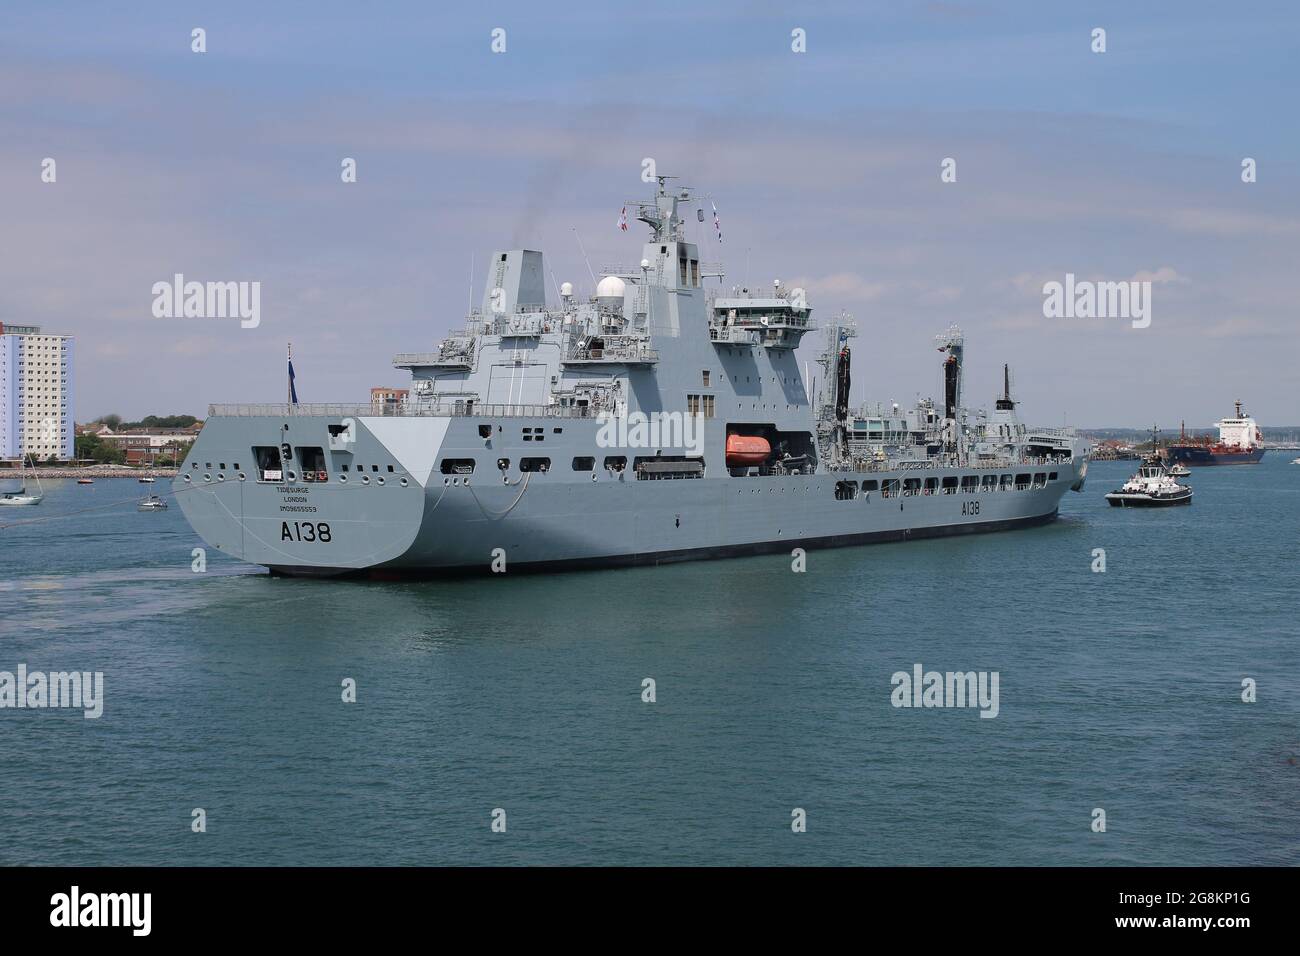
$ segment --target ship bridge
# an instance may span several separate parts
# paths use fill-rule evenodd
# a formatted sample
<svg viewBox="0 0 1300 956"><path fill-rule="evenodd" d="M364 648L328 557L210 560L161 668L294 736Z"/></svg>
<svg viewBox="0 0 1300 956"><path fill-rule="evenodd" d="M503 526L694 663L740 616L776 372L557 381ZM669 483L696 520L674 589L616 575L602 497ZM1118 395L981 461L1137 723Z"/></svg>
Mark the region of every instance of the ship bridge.
<svg viewBox="0 0 1300 956"><path fill-rule="evenodd" d="M755 295L747 289L733 289L731 295L712 298L709 310L709 339L718 344L741 345L761 345L769 348L796 349L804 334L816 329L802 289L787 290L778 280L771 295Z"/></svg>

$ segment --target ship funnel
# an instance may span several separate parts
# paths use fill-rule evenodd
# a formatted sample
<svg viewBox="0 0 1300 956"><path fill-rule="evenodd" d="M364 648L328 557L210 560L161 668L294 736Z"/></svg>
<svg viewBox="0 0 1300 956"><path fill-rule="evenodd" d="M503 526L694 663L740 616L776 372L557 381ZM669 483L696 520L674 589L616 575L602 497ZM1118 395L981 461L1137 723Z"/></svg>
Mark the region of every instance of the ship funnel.
<svg viewBox="0 0 1300 956"><path fill-rule="evenodd" d="M1009 365L1004 364L1004 390L1002 396L996 400L995 405L997 410L1009 411L1015 409L1015 404L1010 395L1010 384Z"/></svg>
<svg viewBox="0 0 1300 956"><path fill-rule="evenodd" d="M542 252L530 250L495 251L490 261L483 299L482 310L484 315L510 315L520 311L545 308L545 289Z"/></svg>

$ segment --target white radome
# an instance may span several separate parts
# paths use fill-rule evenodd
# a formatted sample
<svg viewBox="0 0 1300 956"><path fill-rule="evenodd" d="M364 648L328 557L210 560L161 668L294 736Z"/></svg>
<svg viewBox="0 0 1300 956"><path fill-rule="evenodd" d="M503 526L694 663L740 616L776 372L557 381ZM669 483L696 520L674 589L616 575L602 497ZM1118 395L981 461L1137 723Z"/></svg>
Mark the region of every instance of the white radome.
<svg viewBox="0 0 1300 956"><path fill-rule="evenodd" d="M598 300L617 300L621 302L624 298L626 286L625 281L616 276L606 276L600 280L596 288L596 296Z"/></svg>
<svg viewBox="0 0 1300 956"><path fill-rule="evenodd" d="M563 282L560 287L560 292L561 296L566 298L573 296L573 285L569 282Z"/></svg>

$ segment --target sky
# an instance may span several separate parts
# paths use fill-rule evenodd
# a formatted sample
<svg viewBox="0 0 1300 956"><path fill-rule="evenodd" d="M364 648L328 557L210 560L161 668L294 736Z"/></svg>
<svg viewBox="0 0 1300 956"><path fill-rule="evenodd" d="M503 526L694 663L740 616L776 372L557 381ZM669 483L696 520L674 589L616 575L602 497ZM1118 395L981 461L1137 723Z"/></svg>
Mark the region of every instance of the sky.
<svg viewBox="0 0 1300 956"><path fill-rule="evenodd" d="M728 286L803 285L815 318L854 317L853 401L905 402L942 392L934 336L956 322L965 331L967 400L991 405L1006 361L1027 421L1095 427L1209 425L1241 399L1264 426L1300 423L1295 284L1300 243L1299 6L1293 3L1063 2L588 3L195 3L169 2L8 4L0 21L0 321L76 335L75 416L205 413L209 403L284 400L286 343L292 342L300 401L366 402L370 386L406 384L391 356L431 348L482 298L483 262L497 248L541 248L556 279L592 291L578 236L594 266L637 261L644 234L615 228L622 203L650 195L641 175L643 158L713 198L725 238L699 227L702 258L723 263ZM189 280L261 283L260 324L245 329L236 318L155 318L153 285L179 272ZM1092 281L1151 281L1151 321L1045 317L1043 284L1069 275ZM192 52L192 29L206 30L206 53ZM343 158L356 160L357 182L342 182ZM956 182L941 181L943 159L956 160ZM1256 182L1241 181L1244 158L1255 159ZM1093 52L1093 29L1105 29L1106 52ZM44 159L55 159L55 182L41 181ZM806 53L791 50L793 30L804 30ZM505 52L492 52L493 30L505 30Z"/></svg>

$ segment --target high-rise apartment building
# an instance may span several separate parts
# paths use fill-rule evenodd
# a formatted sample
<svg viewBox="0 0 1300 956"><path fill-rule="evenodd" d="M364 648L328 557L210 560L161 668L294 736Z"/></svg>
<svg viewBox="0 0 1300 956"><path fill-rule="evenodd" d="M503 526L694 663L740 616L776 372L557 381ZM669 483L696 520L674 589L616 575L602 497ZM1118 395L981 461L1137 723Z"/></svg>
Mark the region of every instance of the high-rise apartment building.
<svg viewBox="0 0 1300 956"><path fill-rule="evenodd" d="M0 324L0 458L19 458L29 455L38 462L54 457L66 459L74 456L73 383L72 370L73 336L46 334L38 327Z"/></svg>

